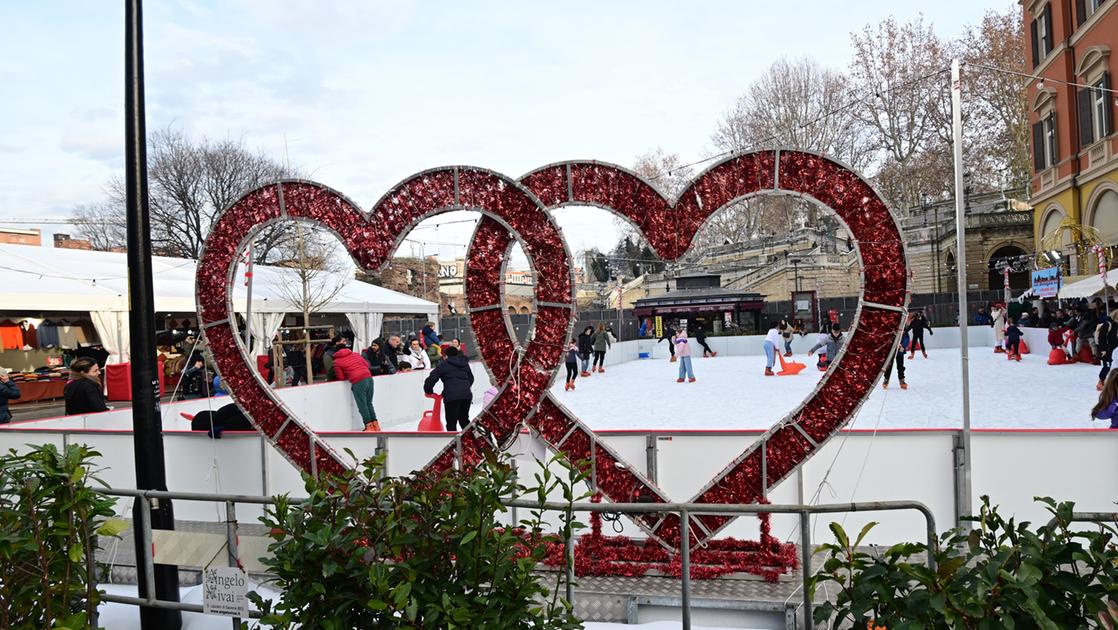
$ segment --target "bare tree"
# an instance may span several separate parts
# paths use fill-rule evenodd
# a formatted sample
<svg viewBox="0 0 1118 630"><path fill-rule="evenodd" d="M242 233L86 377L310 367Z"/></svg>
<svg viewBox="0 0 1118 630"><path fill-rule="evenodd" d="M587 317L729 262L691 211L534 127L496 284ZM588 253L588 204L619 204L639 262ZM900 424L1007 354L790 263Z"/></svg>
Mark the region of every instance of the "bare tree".
<svg viewBox="0 0 1118 630"><path fill-rule="evenodd" d="M1028 73L1023 18L1019 7L1011 6L1002 11L988 10L978 26L969 26L957 43L957 52L964 62L964 96L969 116L966 135L973 150L968 152L976 186L988 189L1025 187L1031 176L1031 165L1029 157L1029 134L1025 85L1022 77L988 69L994 67L1022 73Z"/></svg>
<svg viewBox="0 0 1118 630"><path fill-rule="evenodd" d="M295 171L261 154L249 152L240 141L193 140L180 131L169 127L152 134L148 141L149 201L153 248L157 254L185 258L197 258L216 215L248 190L278 179L297 176ZM117 176L108 183L108 200L76 209L72 220L86 238L92 237L100 225L108 225L123 232L126 197L124 181ZM273 260L284 241L294 237L290 231L268 229L256 239L256 261L267 264Z"/></svg>
<svg viewBox="0 0 1118 630"><path fill-rule="evenodd" d="M949 66L947 47L922 17L900 25L891 17L875 25L867 25L860 33L851 33L853 57L849 67L849 74L854 88L863 98L863 105L851 109L872 131L872 145L878 154L878 184L884 194L897 206L906 208L916 206L922 195L939 193L950 179L942 179L942 173L950 172L950 149L944 150L943 143L951 141L949 118L944 115L947 78L944 72Z"/></svg>
<svg viewBox="0 0 1118 630"><path fill-rule="evenodd" d="M350 277L340 262L339 244L333 234L322 234L315 230L306 228L301 222L295 222L293 231L288 221L275 226L277 230L295 234L289 245L277 249L289 256L283 260L277 261L279 265L293 269L298 283L282 282L275 287L284 298L302 313L304 327L310 326L310 316L332 301L348 283ZM313 382L309 331L304 329L304 351L308 381Z"/></svg>
<svg viewBox="0 0 1118 630"><path fill-rule="evenodd" d="M856 169L865 168L872 156L872 149L864 126L851 110L849 103L852 94L848 78L839 72L822 67L814 59L803 58L795 60L782 59L772 64L766 72L752 84L718 123L713 139L715 146L724 151L781 147L813 151L838 159Z"/></svg>
<svg viewBox="0 0 1118 630"><path fill-rule="evenodd" d="M125 247L127 243L125 216L122 209L107 200L93 203L77 205L69 222L75 226L77 235L84 239L89 241L95 250L107 251L115 247Z"/></svg>

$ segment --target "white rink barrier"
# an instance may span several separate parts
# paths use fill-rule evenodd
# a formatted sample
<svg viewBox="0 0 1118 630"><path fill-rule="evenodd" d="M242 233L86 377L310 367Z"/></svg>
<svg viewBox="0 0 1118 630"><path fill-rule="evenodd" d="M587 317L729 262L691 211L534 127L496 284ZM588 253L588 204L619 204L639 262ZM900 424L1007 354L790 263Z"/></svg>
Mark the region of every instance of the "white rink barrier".
<svg viewBox="0 0 1118 630"><path fill-rule="evenodd" d="M360 430L362 426L356 404L350 392L349 382L328 382L273 390L279 399L299 418L310 419L310 424L319 432ZM423 395L423 382L430 371L417 371L374 377L374 407L380 420L389 425L410 422L417 426L424 411L432 409L432 401ZM33 428L118 430L130 431L132 427L132 415L129 407L101 413L59 417L0 425L0 430ZM178 401L161 405L164 430L189 429L189 423L180 414L192 414L209 409L215 410L231 401L226 397ZM480 401L489 385L489 378L482 364L477 362L470 364L475 376L473 391L474 399ZM441 391L441 383L435 386L436 393ZM18 418L18 406L15 411Z"/></svg>
<svg viewBox="0 0 1118 630"><path fill-rule="evenodd" d="M826 503L851 501L916 500L928 504L942 531L955 523L953 449L958 429L894 429L877 431L846 430L771 494L772 503ZM1045 494L1060 500L1074 500L1081 511L1112 511L1118 491L1118 465L1111 456L1118 431L1087 429L1079 430L975 430L972 437L974 502L984 493L1020 519L1047 520L1047 513L1031 499ZM219 407L229 399L217 398L170 403L162 406L168 490L263 495L302 494L304 486L298 472L256 433L226 433L220 441L192 431L179 414ZM671 500L686 501L761 434L757 431L670 431L610 430L598 434L638 471L653 477ZM381 447L387 453L389 474L401 476L425 465L451 438L448 434L362 433L348 383L333 382L277 390L277 394L300 418L306 418L340 454L349 448L359 460L371 456ZM0 449L23 449L28 444L85 443L102 454L100 477L112 487L135 488L131 410L122 410L0 425ZM385 424L416 422L432 403L422 395L423 371L375 378L374 405ZM821 537L832 519L855 531L870 520L881 522L867 540L876 544L922 539L922 518L914 512L816 516L815 537ZM668 357L666 342L645 339L614 344L606 358L607 366L638 359L638 353L649 352L659 360ZM726 355L761 354L761 337L709 337L711 347ZM537 441L525 436L512 449L521 465L532 468L544 451ZM189 520L220 519L216 507L180 501L175 516ZM959 347L958 329L943 328L926 337L929 348ZM970 348L993 348L993 329L975 326L969 329ZM773 516L774 534L794 540L798 537L795 517ZM721 535L757 537L756 519L740 518ZM1046 329L1023 329L1032 351L1048 353ZM490 383L481 362L474 362L474 398L479 402ZM794 338L793 349L800 355L813 345L815 335ZM249 505L245 519L260 515ZM639 530L627 524L626 534L639 535Z"/></svg>
<svg viewBox="0 0 1118 630"><path fill-rule="evenodd" d="M953 448L957 430L858 430L842 432L800 470L770 493L772 503L828 503L853 501L918 500L929 506L941 531L955 524ZM988 495L1007 513L1021 520L1046 521L1049 515L1033 500L1033 496L1050 496L1058 500L1073 500L1080 511L1113 511L1118 489L1118 462L1111 455L1118 446L1118 431L1086 429L1082 430L976 430L973 434L973 485L976 505L980 495ZM218 441L190 431L168 431L164 435L168 490L256 495L303 494L303 484L297 471L255 433L227 433ZM652 475L671 500L686 501L761 434L755 431L600 431L601 441L615 449L636 471ZM99 477L112 487L135 487L131 431L31 428L0 431L0 449L24 449L27 444L84 443L101 453ZM404 475L426 464L452 437L448 434L336 432L322 436L340 453L349 448L359 460L372 456L380 446L385 451L390 475ZM816 516L814 540L828 540L827 523L835 520L856 531L869 520L880 522L866 540L876 544L922 540L923 520L917 513L893 512ZM538 442L526 435L511 449L529 482L543 450ZM189 520L221 520L217 506L182 501L175 506L177 518ZM799 540L795 517L773 516L773 534L785 539ZM757 538L757 520L745 517L735 522L720 535ZM243 506L245 520L260 516L251 506ZM626 524L625 534L639 535L637 528Z"/></svg>

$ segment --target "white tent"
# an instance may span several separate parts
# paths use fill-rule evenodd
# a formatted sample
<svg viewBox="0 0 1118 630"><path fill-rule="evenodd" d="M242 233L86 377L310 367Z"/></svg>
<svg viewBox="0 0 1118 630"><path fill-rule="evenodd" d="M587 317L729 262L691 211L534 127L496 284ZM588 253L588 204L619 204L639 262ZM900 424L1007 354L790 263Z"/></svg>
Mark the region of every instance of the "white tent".
<svg viewBox="0 0 1118 630"><path fill-rule="evenodd" d="M1104 288L1101 277L1095 273L1084 279L1061 287L1057 296L1062 299L1077 298L1089 298L1097 295L1101 296ZM1108 291L1112 296L1118 283L1118 269L1108 271L1106 283Z"/></svg>
<svg viewBox="0 0 1118 630"><path fill-rule="evenodd" d="M106 350L127 361L128 319L127 265L126 254L17 245L0 245L0 272L4 277L0 294L0 310L42 312L88 312ZM345 314L360 344L368 343L378 335L385 314L422 316L437 322L438 304L367 283L339 274L323 273L314 280L329 287L329 292L340 286L333 299L315 312ZM284 313L302 311L288 298L300 289L298 273L293 269L256 265L253 270L252 329L254 352L266 347L280 326ZM196 311L194 283L196 260L153 256L152 262L155 309L159 312L192 313ZM245 312L246 290L242 280L234 285L234 309Z"/></svg>

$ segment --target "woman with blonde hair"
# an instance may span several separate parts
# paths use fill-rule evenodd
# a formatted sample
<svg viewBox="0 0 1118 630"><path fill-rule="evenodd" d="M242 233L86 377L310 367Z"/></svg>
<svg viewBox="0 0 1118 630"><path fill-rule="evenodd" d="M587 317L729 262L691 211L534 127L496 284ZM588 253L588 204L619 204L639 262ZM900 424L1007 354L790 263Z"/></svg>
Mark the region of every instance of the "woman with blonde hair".
<svg viewBox="0 0 1118 630"><path fill-rule="evenodd" d="M73 415L103 412L110 410L105 401L102 384L100 378L100 367L93 359L86 357L73 360L69 366L70 372L70 379L64 388L65 409L67 415Z"/></svg>

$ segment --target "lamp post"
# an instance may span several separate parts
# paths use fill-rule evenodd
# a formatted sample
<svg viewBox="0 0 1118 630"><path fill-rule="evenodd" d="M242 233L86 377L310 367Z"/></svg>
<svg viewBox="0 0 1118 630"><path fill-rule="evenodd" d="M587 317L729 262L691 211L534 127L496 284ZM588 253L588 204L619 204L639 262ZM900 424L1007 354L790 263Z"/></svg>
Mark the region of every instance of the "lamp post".
<svg viewBox="0 0 1118 630"><path fill-rule="evenodd" d="M126 215L131 363L132 417L136 483L140 490L167 490L156 359L150 216L148 201L142 19L142 0L127 0L125 17L126 195ZM153 581L139 580L139 597L179 602L178 566L155 564ZM182 624L181 613L176 610L140 607L140 623L144 630L178 630ZM174 516L171 501L166 498L150 501L150 525L153 529L174 530ZM137 566L148 551L144 544L144 519L137 517L135 541ZM134 514L141 514L146 499L137 497ZM149 584L154 586L154 593L150 592Z"/></svg>

